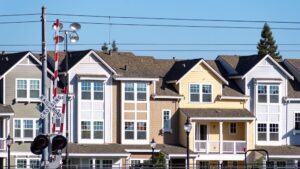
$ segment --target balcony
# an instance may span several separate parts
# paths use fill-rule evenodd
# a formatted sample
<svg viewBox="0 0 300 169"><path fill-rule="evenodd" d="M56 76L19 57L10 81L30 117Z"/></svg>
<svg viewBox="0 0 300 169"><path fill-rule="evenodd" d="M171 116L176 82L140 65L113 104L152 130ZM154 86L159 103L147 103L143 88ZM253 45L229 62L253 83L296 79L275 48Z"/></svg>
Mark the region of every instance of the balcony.
<svg viewBox="0 0 300 169"><path fill-rule="evenodd" d="M222 141L222 145L221 146L219 141L213 141L199 140L195 140L195 152L206 153L214 153L233 154L243 154L246 147L246 141L238 140L233 141L225 140Z"/></svg>
<svg viewBox="0 0 300 169"><path fill-rule="evenodd" d="M6 139L4 138L0 138L0 151L6 150Z"/></svg>

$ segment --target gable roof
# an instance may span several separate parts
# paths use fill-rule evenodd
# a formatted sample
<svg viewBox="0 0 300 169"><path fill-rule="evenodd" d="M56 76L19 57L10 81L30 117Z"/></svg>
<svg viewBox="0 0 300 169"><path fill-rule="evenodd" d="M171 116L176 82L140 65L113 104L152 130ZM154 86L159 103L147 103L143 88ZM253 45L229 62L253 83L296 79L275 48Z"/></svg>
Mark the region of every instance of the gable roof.
<svg viewBox="0 0 300 169"><path fill-rule="evenodd" d="M263 60L267 59L268 58L285 74L291 79L293 79L293 76L289 73L269 55L262 57L258 55L239 56L237 55L221 55L216 58L219 60L225 61L231 68L235 70L235 74L233 74L229 75L234 77L234 76L243 78L258 64Z"/></svg>
<svg viewBox="0 0 300 169"><path fill-rule="evenodd" d="M30 51L26 51L22 52L14 53L4 54L0 55L0 79L1 79L20 62L21 62L24 57L29 56L30 56L35 60L41 65L42 64L40 60L40 56L32 54ZM52 73L49 68L47 71L53 76L53 73Z"/></svg>
<svg viewBox="0 0 300 169"><path fill-rule="evenodd" d="M193 118L204 118L202 119L209 118L217 118L215 119L225 118L232 119L232 118L236 119L240 118L241 119L245 118L254 119L255 117L253 114L246 109L225 109L207 108L180 108L180 112L184 113L187 116Z"/></svg>
<svg viewBox="0 0 300 169"><path fill-rule="evenodd" d="M209 65L205 60L201 58L201 59L184 60L180 61L176 61L175 63L169 72L167 76L167 82L172 83L176 82L177 85L184 77L184 76L196 66L202 63L209 69L226 84L228 84L228 81L218 72Z"/></svg>

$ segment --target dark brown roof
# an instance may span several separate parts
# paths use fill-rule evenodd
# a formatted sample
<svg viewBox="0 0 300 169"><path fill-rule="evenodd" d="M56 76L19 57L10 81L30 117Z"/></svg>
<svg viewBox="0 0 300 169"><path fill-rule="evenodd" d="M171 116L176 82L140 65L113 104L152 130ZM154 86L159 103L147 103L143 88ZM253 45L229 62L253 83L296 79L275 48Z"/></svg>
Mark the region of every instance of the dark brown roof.
<svg viewBox="0 0 300 169"><path fill-rule="evenodd" d="M96 153L103 154L121 154L123 155L128 154L129 156L129 151L132 150L147 150L151 151L151 148L148 144L144 145L133 145L113 144L77 144L72 143L68 144L69 153L73 153L92 154L98 154ZM179 145L175 145L157 144L156 149L166 154L185 154L186 152L186 148ZM190 150L191 154L194 154L194 152Z"/></svg>
<svg viewBox="0 0 300 169"><path fill-rule="evenodd" d="M3 113L14 113L14 112L11 106L10 105L6 105L0 104L0 116L2 112Z"/></svg>
<svg viewBox="0 0 300 169"><path fill-rule="evenodd" d="M300 83L297 79L296 77L294 80L289 79L288 82L288 98L300 98ZM289 62L291 66L293 66L295 69L299 71L300 74L300 58L299 60L297 59L285 59L285 61ZM293 74L288 68L285 64L284 62L280 62L279 64L287 71L291 74Z"/></svg>
<svg viewBox="0 0 300 169"><path fill-rule="evenodd" d="M237 85L234 81L234 80L228 78L228 75L226 71L218 60L205 60L214 70L224 78L227 80L228 84L229 85L224 84L223 86L222 93L223 91L222 96L232 96L241 97L245 96L242 91Z"/></svg>
<svg viewBox="0 0 300 169"><path fill-rule="evenodd" d="M9 69L22 59L29 51L24 51L26 52L12 53L1 55L0 56L0 76L1 76L6 73Z"/></svg>
<svg viewBox="0 0 300 169"><path fill-rule="evenodd" d="M218 118L222 117L229 118L233 117L234 118L243 118L247 117L254 118L254 115L246 109L219 109L201 108L180 108L180 111L190 117L203 117L208 118L206 117Z"/></svg>
<svg viewBox="0 0 300 169"><path fill-rule="evenodd" d="M256 149L264 149L268 151L269 155L276 155L289 156L293 156L298 155L300 158L300 146L290 146L284 145L282 146L256 146Z"/></svg>
<svg viewBox="0 0 300 169"><path fill-rule="evenodd" d="M286 63L287 61L292 67L293 65L294 70L295 68L300 74L300 59L285 59Z"/></svg>
<svg viewBox="0 0 300 169"><path fill-rule="evenodd" d="M106 75L92 74L77 74L78 78L84 77L88 77L101 78L106 78L107 76Z"/></svg>
<svg viewBox="0 0 300 169"><path fill-rule="evenodd" d="M246 74L249 70L259 62L263 57L262 57L258 55L239 56L237 55L221 55L217 57L219 58L217 59L221 59L229 64L237 73L235 74L230 74L233 75L241 75L241 76Z"/></svg>

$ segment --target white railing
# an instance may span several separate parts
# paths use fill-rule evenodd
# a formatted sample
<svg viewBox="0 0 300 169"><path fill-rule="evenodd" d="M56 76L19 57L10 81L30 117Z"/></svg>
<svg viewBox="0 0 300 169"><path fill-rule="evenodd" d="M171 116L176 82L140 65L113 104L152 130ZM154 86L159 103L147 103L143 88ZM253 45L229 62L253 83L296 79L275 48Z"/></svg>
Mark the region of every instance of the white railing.
<svg viewBox="0 0 300 169"><path fill-rule="evenodd" d="M4 138L0 138L0 150L6 150L6 139Z"/></svg>
<svg viewBox="0 0 300 169"><path fill-rule="evenodd" d="M220 146L220 142L218 141L213 141L199 140L195 140L195 152L210 153L217 153L221 152L225 154L237 154L244 153L244 151L246 147L246 141L232 141L224 140L223 143L223 148L221 151Z"/></svg>

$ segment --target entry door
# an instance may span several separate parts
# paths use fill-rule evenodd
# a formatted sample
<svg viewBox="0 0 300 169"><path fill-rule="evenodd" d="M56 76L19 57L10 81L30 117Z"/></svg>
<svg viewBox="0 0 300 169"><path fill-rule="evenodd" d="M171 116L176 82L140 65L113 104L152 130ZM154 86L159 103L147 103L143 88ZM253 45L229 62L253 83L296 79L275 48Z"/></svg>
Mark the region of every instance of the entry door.
<svg viewBox="0 0 300 169"><path fill-rule="evenodd" d="M208 139L207 132L207 125L205 124L201 124L197 123L196 125L195 140L195 145L196 151L205 152L206 152L207 148L207 137Z"/></svg>

